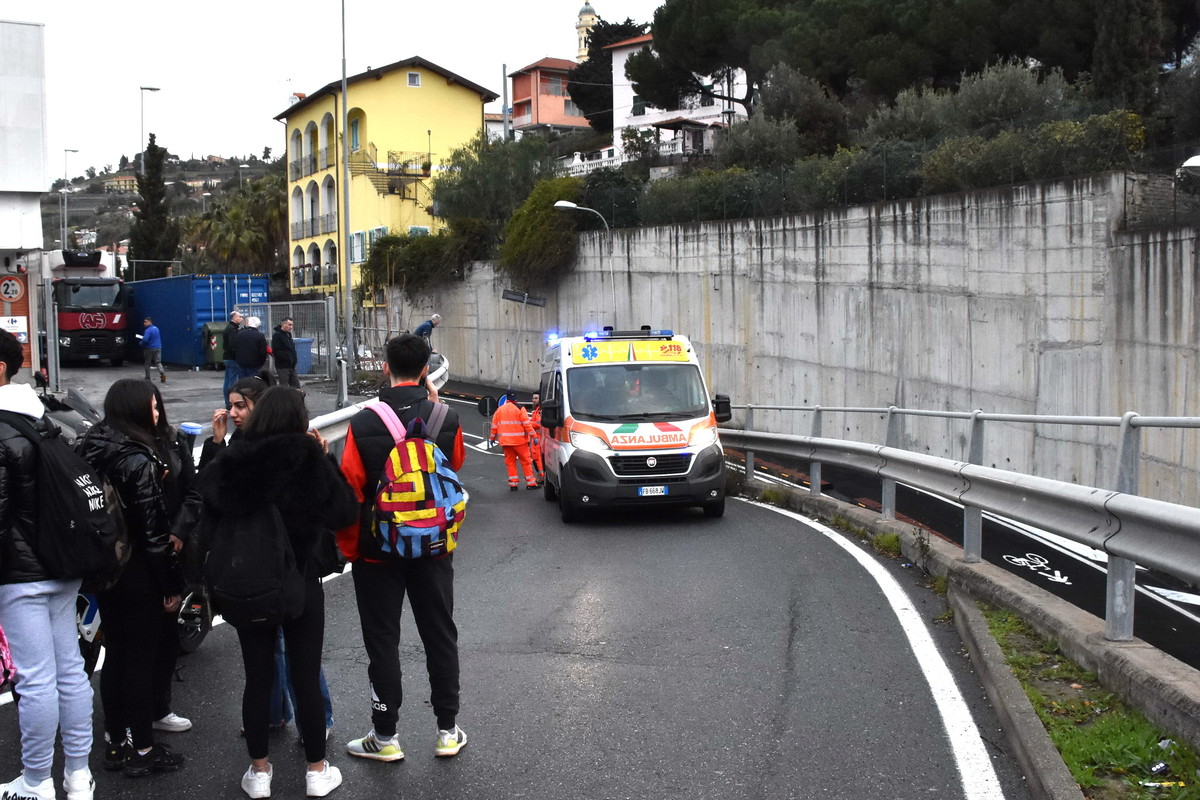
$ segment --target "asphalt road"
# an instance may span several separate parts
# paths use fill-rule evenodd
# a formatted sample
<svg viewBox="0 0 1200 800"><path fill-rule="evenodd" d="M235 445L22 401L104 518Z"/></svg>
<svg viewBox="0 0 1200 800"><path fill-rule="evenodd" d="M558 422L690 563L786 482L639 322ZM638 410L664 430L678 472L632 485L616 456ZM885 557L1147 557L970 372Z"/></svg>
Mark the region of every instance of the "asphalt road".
<svg viewBox="0 0 1200 800"><path fill-rule="evenodd" d="M897 561L879 562L900 587L900 618L864 565L831 537L770 509L733 501L722 520L707 520L697 511L653 511L600 516L568 527L539 492L507 492L500 455L471 450L461 475L472 496L456 560L463 695L460 721L471 743L454 759L433 758L434 731L419 641L406 619L402 660L411 678L398 732L408 758L388 765L348 757L341 745L369 727L370 698L350 574L328 582L325 662L337 719L329 755L346 777L334 796L348 798L832 798L1029 797L952 625L936 621L945 604ZM244 798L237 782L248 761L238 730L242 672L234 631L220 625L196 653L182 658L174 710L196 722L190 733L160 735L190 759L178 773L136 780L98 771L98 798ZM291 729L273 739L274 797L301 796L303 760ZM19 770L16 714L12 704L0 707L0 780ZM979 728L940 712L933 698L957 694ZM955 760L963 742L983 755L983 763ZM916 620L923 634L906 635L898 619ZM469 431L479 420L464 409ZM994 768L998 782L978 780Z"/></svg>

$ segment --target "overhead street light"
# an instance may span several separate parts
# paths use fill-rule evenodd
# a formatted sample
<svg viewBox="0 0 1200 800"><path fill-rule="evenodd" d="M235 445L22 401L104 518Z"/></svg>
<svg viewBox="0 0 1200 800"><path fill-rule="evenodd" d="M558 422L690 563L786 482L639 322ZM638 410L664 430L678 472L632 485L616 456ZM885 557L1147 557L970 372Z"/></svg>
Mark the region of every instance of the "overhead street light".
<svg viewBox="0 0 1200 800"><path fill-rule="evenodd" d="M211 192L202 192L202 210L205 214L207 210L207 199L211 196Z"/></svg>
<svg viewBox="0 0 1200 800"><path fill-rule="evenodd" d="M604 226L608 242L608 257L611 282L612 300L613 327L616 328L616 321L615 317L617 312L615 280L615 271L613 255L613 237L611 229L603 214L594 209L582 206L567 200L559 200L554 205L555 209L562 212L585 212L594 214L600 218Z"/></svg>
<svg viewBox="0 0 1200 800"><path fill-rule="evenodd" d="M241 171L250 168L248 164L239 164L238 167L239 180L240 188L244 188L244 172Z"/></svg>
<svg viewBox="0 0 1200 800"><path fill-rule="evenodd" d="M68 190L70 186L69 172L67 162L67 153L79 153L78 149L64 148L64 185L61 194L62 215L61 226L62 231L61 238L63 245L63 249L67 249L68 213Z"/></svg>
<svg viewBox="0 0 1200 800"><path fill-rule="evenodd" d="M146 173L145 164L146 153L144 115L144 102L145 92L156 92L160 91L160 87L140 86L141 126L141 150L142 156L140 160L140 171L143 176Z"/></svg>

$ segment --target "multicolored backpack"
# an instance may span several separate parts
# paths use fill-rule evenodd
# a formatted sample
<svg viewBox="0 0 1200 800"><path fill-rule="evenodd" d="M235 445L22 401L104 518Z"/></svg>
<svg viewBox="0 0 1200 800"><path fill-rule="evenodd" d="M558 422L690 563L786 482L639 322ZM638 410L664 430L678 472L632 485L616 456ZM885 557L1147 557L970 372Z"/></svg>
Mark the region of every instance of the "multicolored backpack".
<svg viewBox="0 0 1200 800"><path fill-rule="evenodd" d="M385 556L400 559L415 559L444 556L456 548L459 529L465 516L466 499L460 480L434 441L446 416L447 407L434 403L428 426L418 416L406 429L394 410L384 402L367 406L381 418L396 444L387 457L377 488L373 505L372 532Z"/></svg>

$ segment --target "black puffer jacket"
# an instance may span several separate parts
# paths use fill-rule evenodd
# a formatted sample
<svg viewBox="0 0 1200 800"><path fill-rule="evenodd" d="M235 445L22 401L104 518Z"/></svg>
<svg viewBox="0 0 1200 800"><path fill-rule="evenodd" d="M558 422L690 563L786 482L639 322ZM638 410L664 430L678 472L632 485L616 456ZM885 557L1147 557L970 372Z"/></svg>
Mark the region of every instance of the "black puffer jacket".
<svg viewBox="0 0 1200 800"><path fill-rule="evenodd" d="M135 441L102 421L84 436L77 445L77 452L112 483L123 503L123 511L131 545L131 556L118 585L125 589L137 589L149 594L168 597L180 594L183 587L181 568L170 541L171 519L162 480L168 468L150 447Z"/></svg>
<svg viewBox="0 0 1200 800"><path fill-rule="evenodd" d="M269 501L276 504L286 528L301 573L311 577L333 571L317 554L333 550L333 529L350 524L358 517L358 502L332 457L326 455L312 438L304 434L281 434L254 440L238 439L229 443L200 474L204 527L215 526L222 515L248 515Z"/></svg>
<svg viewBox="0 0 1200 800"><path fill-rule="evenodd" d="M36 446L4 421L0 421L0 584L25 583L50 579L33 552L33 538L36 534L35 524L36 490ZM44 416L35 421L28 419L38 431L48 431L52 423Z"/></svg>

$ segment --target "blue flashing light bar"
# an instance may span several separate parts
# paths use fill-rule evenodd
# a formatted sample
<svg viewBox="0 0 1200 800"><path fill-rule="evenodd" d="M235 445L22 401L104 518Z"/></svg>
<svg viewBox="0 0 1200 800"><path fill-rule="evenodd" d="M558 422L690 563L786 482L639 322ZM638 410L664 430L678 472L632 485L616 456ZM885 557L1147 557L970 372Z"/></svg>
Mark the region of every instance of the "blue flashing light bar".
<svg viewBox="0 0 1200 800"><path fill-rule="evenodd" d="M672 329L660 329L652 330L644 329L642 330L635 330L623 331L607 330L599 332L593 331L584 334L584 340L591 341L610 339L661 338L669 338L675 335Z"/></svg>

